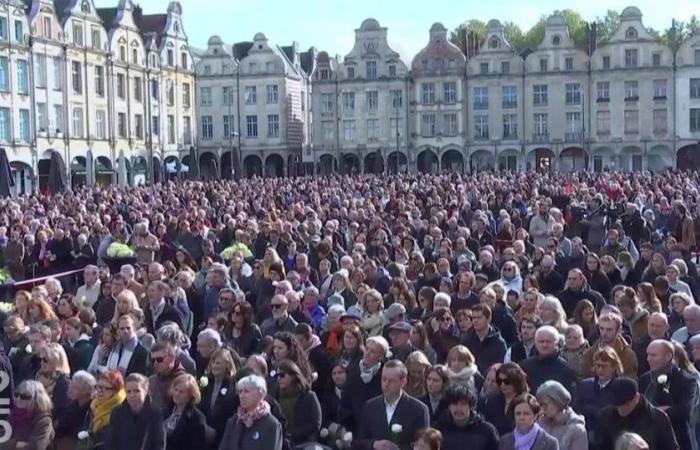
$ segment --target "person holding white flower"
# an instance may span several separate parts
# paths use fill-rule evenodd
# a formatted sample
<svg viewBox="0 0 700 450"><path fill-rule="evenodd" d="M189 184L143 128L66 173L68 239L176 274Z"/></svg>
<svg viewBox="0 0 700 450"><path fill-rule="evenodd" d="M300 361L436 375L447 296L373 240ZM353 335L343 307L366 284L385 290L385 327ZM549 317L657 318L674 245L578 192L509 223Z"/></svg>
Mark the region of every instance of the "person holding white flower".
<svg viewBox="0 0 700 450"><path fill-rule="evenodd" d="M358 437L354 444L354 448L361 450L408 450L414 437L418 431L429 426L430 418L428 407L419 400L404 392L408 379L408 372L405 365L397 360L391 360L384 365L381 378L382 394L370 400L366 404L361 416Z"/></svg>
<svg viewBox="0 0 700 450"><path fill-rule="evenodd" d="M650 367L650 371L642 375L639 382L639 392L645 395L651 404L664 411L668 416L681 449L697 450L698 446L694 430L694 424L691 419L691 413L698 400L698 387L692 375L680 368L674 361L674 348L670 342L658 339L651 342L647 349L647 360Z"/></svg>
<svg viewBox="0 0 700 450"><path fill-rule="evenodd" d="M0 450L46 450L50 448L55 434L52 422L52 402L42 384L33 380L28 380L23 382L16 388L13 405L7 419L12 433L10 439L0 444Z"/></svg>
<svg viewBox="0 0 700 450"><path fill-rule="evenodd" d="M171 386L172 398L174 408L166 417L164 421L166 432L166 450L179 450L202 449L206 448L206 437L205 433L206 419L203 413L196 406L201 402L201 394L195 377L189 374L183 374L174 379Z"/></svg>
<svg viewBox="0 0 700 450"><path fill-rule="evenodd" d="M77 435L81 431L83 431L88 420L92 398L95 390L96 382L95 378L87 372L83 371L77 371L73 376L68 387L68 396L69 402L63 414L58 417L54 417L54 426L56 433L56 440L53 447L57 450L75 450L78 439Z"/></svg>
<svg viewBox="0 0 700 450"><path fill-rule="evenodd" d="M235 388L235 377L237 372L233 357L228 349L222 348L215 351L210 357L208 365L203 375L198 380L201 392L202 399L198 406L205 416L207 424L213 432L211 447L217 448L223 435L227 420L231 411L235 410L237 403Z"/></svg>

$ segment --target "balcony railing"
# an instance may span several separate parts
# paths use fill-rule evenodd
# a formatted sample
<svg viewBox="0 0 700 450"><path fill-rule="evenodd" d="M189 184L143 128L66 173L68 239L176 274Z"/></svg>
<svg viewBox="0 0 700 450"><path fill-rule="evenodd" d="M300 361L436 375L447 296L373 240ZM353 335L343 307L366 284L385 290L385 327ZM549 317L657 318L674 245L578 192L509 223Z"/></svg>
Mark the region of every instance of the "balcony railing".
<svg viewBox="0 0 700 450"><path fill-rule="evenodd" d="M473 104L475 110L484 110L488 109L488 102L474 102L474 106Z"/></svg>
<svg viewBox="0 0 700 450"><path fill-rule="evenodd" d="M577 132L566 132L565 135L565 141L568 143L575 143L582 142L583 140L583 133L579 131Z"/></svg>
<svg viewBox="0 0 700 450"><path fill-rule="evenodd" d="M532 139L534 143L545 143L549 141L549 137L548 133L533 133L533 137Z"/></svg>
<svg viewBox="0 0 700 450"><path fill-rule="evenodd" d="M516 108L517 106L517 101L503 101L502 104L502 108L505 109L509 109Z"/></svg>

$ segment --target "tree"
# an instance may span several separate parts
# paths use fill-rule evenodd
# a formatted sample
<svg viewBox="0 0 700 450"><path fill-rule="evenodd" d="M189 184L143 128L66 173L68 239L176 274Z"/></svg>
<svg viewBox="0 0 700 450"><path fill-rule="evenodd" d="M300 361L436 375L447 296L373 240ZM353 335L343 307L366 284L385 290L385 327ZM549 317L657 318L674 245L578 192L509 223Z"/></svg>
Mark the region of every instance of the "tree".
<svg viewBox="0 0 700 450"><path fill-rule="evenodd" d="M457 28L450 32L449 38L451 42L461 49L466 49L466 43L465 38L468 33L474 33L478 38L480 43L484 41L486 37L486 23L477 19L472 19L459 25Z"/></svg>
<svg viewBox="0 0 700 450"><path fill-rule="evenodd" d="M686 40L693 36L694 32L700 28L700 21L697 16L692 15L689 21L686 22L682 21L674 21L671 27L667 28L660 37L662 43L669 45L672 49L676 49Z"/></svg>
<svg viewBox="0 0 700 450"><path fill-rule="evenodd" d="M518 25L511 21L507 21L503 24L504 28L504 32L506 39L514 49L522 48L524 39L524 34L522 30Z"/></svg>
<svg viewBox="0 0 700 450"><path fill-rule="evenodd" d="M600 44L610 39L619 26L620 24L620 14L616 11L609 9L604 17L597 17L595 21L597 30L596 43Z"/></svg>
<svg viewBox="0 0 700 450"><path fill-rule="evenodd" d="M570 36L577 48L584 49L588 48L588 33L587 26L588 24L582 16L577 12L570 9L566 9L561 12L565 19L569 29Z"/></svg>

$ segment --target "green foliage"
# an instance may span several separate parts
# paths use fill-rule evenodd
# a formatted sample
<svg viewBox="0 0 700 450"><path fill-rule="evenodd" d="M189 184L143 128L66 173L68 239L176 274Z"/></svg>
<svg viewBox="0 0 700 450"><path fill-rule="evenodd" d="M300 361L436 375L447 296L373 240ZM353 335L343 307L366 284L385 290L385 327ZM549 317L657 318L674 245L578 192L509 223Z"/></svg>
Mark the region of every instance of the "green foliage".
<svg viewBox="0 0 700 450"><path fill-rule="evenodd" d="M486 23L477 19L472 19L461 24L456 28L450 32L449 40L461 49L467 48L465 38L468 33L471 32L475 33L481 43L486 39Z"/></svg>

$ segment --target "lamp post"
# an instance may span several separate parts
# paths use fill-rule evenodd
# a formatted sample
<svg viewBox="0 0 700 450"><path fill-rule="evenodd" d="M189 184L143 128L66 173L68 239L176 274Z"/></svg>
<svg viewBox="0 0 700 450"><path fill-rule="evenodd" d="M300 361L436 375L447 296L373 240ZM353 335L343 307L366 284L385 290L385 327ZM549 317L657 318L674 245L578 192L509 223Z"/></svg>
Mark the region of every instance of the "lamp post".
<svg viewBox="0 0 700 450"><path fill-rule="evenodd" d="M231 131L232 124L229 124L229 140L231 159L231 180L234 180L237 175L235 167L236 166L235 162L236 156L235 148L233 144L233 138L237 138L239 135L239 133L235 131ZM240 155L240 147L238 152Z"/></svg>

